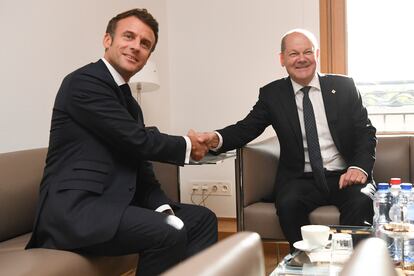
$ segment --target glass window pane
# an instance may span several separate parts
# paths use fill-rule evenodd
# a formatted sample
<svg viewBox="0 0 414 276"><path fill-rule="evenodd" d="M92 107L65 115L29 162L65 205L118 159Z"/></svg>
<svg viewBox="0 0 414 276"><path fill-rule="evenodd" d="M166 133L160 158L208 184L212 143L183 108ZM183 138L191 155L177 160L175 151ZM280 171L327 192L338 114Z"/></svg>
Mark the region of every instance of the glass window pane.
<svg viewBox="0 0 414 276"><path fill-rule="evenodd" d="M348 74L354 78L362 95L364 103L367 107L371 120L375 116L376 127L380 130L399 131L413 129L408 123L412 123L412 115L414 115L414 72L412 68L414 61L414 56L411 52L414 45L414 35L412 35L414 0L395 0L391 1L383 0L347 0L348 57Z"/></svg>

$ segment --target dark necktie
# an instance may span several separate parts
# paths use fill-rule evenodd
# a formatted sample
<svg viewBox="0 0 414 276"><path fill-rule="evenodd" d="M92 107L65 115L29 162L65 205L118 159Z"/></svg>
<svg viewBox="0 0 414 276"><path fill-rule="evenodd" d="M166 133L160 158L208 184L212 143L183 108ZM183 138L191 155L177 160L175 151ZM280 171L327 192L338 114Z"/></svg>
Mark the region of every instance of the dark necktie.
<svg viewBox="0 0 414 276"><path fill-rule="evenodd" d="M320 148L317 130L314 112L312 104L310 100L309 95L310 86L306 86L301 89L304 95L303 98L303 112L305 128L307 144L308 146L308 152L311 166L314 178L317 185L322 191L329 192L325 176L324 171Z"/></svg>
<svg viewBox="0 0 414 276"><path fill-rule="evenodd" d="M130 114L136 119L138 118L138 113L139 113L137 104L136 103L132 95L130 87L126 82L125 84L121 85L120 88L122 90L124 99L125 99L126 105L126 107Z"/></svg>

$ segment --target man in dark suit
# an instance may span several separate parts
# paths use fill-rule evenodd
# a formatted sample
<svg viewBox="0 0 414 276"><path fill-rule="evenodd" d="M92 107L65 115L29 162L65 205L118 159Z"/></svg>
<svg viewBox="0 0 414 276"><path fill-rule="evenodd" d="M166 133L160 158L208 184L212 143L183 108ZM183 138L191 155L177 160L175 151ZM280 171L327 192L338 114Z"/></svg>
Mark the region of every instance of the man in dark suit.
<svg viewBox="0 0 414 276"><path fill-rule="evenodd" d="M185 258L206 248L217 240L217 220L213 212L203 207L173 202L165 195L155 177L151 164L148 160L166 162L182 165L188 161L190 155L198 161L206 152L208 147L190 131L187 137L174 136L161 133L154 127L145 127L141 109L132 97L127 81L136 73L142 69L156 45L158 38L158 22L144 9L134 9L118 15L110 20L103 41L105 49L104 58L81 68L66 76L57 94L53 111L48 152L44 174L40 189L40 197L32 236L27 248L41 247L68 250L80 253L96 255L117 255L140 253L137 275L157 275Z"/></svg>
<svg viewBox="0 0 414 276"><path fill-rule="evenodd" d="M316 73L319 51L315 36L306 30L294 29L283 36L281 43L280 63L287 69L289 77L277 80L261 88L258 101L246 117L235 124L211 133L204 133L210 141L210 147L219 151L226 151L241 147L260 135L271 124L278 136L280 145L280 157L275 186L275 202L282 229L292 248L294 242L301 240L300 227L310 223L308 216L311 211L320 206L334 204L340 211L340 223L347 225L363 225L365 221L372 221L373 209L371 198L360 191L374 192L373 187L365 188L367 181L371 180L375 157L376 137L376 130L371 124L361 100L361 97L352 79L348 77L336 75L322 75Z"/></svg>

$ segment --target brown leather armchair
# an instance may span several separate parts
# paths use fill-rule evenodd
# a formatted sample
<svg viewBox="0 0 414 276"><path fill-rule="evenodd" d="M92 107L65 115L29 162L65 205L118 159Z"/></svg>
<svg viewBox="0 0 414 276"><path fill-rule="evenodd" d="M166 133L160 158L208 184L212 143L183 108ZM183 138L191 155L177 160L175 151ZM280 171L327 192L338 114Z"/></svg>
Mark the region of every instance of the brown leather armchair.
<svg viewBox="0 0 414 276"><path fill-rule="evenodd" d="M284 242L285 238L280 226L274 203L263 202L263 198L268 197L272 192L278 165L278 159L280 150L277 137L273 137L260 142L249 144L242 148L237 150L236 167L236 191L237 213L237 227L238 231L251 231L259 233L262 239L280 242ZM388 182L390 177L401 177L404 182L412 182L414 178L414 135L390 135L388 136L379 136L378 141L376 157L376 162L374 168L374 178L377 182ZM311 223L324 225L339 224L339 212L337 208L333 206L322 206L313 211L310 215L310 219Z"/></svg>
<svg viewBox="0 0 414 276"><path fill-rule="evenodd" d="M87 257L66 251L46 249L37 249L23 250L30 236L34 218L39 190L39 186L43 171L47 148L34 149L0 154L0 275L12 275L21 276L26 275L59 276L72 275L87 276L120 275L134 269L137 263L138 254L113 257ZM179 181L178 167L173 165L154 162L154 171L164 190L170 198L179 201Z"/></svg>

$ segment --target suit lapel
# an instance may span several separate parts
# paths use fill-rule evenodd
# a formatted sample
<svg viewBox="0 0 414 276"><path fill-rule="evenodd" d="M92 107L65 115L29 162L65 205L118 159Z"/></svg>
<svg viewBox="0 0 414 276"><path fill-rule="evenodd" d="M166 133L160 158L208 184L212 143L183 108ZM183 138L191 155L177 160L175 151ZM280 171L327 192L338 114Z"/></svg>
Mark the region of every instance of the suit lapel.
<svg viewBox="0 0 414 276"><path fill-rule="evenodd" d="M294 133L298 144L301 147L303 147L303 140L300 125L295 96L290 78L288 77L289 78L285 78L284 86L281 91L284 93L280 93L283 99L282 100L283 104L284 112L287 116L287 118Z"/></svg>
<svg viewBox="0 0 414 276"><path fill-rule="evenodd" d="M125 96L125 94L117 84L105 64L100 58L95 64L97 68L96 72L101 79L105 82L108 82L109 79L110 81L109 85L114 88L113 89L121 104L129 111L128 105L128 101ZM144 124L142 111L139 105L134 101L130 102L130 104L133 105L134 110L133 114L131 114L134 118L135 120L140 121Z"/></svg>
<svg viewBox="0 0 414 276"><path fill-rule="evenodd" d="M338 118L338 108L337 93L338 89L334 87L334 86L328 77L324 75L319 75L319 78L321 89L327 120L330 132L335 144L339 149L338 139L336 131L336 122Z"/></svg>

